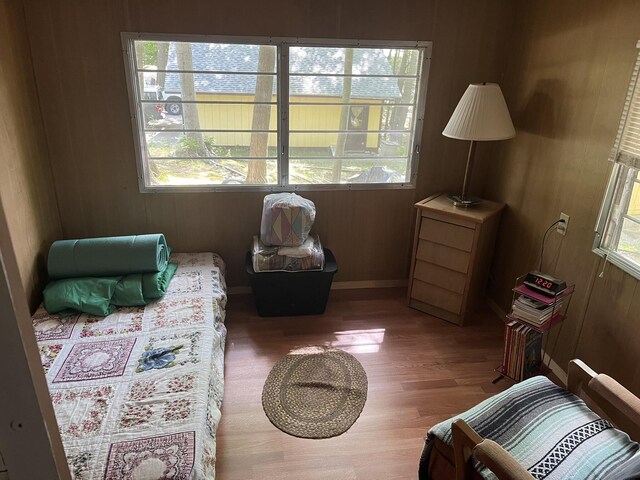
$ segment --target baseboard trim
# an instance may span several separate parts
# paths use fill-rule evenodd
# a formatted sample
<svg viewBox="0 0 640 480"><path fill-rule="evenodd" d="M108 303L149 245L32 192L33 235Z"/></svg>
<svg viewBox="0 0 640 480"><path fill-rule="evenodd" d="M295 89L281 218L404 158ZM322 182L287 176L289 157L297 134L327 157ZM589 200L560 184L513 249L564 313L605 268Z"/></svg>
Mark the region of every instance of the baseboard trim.
<svg viewBox="0 0 640 480"><path fill-rule="evenodd" d="M333 282L331 288L333 290L360 289L385 288L406 288L408 285L408 279L395 279L391 280L378 280L356 281L351 281ZM227 291L228 295L247 294L252 294L251 286L237 286L235 287L229 287Z"/></svg>
<svg viewBox="0 0 640 480"><path fill-rule="evenodd" d="M485 297L487 306L496 314L502 319L506 319L505 318L507 314L493 299L488 296Z"/></svg>
<svg viewBox="0 0 640 480"><path fill-rule="evenodd" d="M407 287L408 283L408 279L396 279L392 280L378 280L356 281L333 282L331 288L332 290L355 289L378 288L390 288Z"/></svg>

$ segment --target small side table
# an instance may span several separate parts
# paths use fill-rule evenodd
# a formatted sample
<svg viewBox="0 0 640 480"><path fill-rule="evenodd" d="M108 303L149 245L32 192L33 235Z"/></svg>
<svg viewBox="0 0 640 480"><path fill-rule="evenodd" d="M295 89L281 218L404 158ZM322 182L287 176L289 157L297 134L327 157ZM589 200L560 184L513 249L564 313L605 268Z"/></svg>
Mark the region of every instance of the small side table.
<svg viewBox="0 0 640 480"><path fill-rule="evenodd" d="M415 204L417 211L416 225L409 279L408 298L409 306L456 324L462 325L467 317L482 301L500 219L504 204L485 200L469 208L455 207L445 194L436 194Z"/></svg>

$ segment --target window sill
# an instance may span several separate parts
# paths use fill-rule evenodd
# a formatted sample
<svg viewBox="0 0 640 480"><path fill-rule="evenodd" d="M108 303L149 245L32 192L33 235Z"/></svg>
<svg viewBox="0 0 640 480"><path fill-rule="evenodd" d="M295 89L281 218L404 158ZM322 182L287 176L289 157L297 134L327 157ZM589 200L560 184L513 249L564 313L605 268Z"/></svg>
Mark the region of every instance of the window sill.
<svg viewBox="0 0 640 480"><path fill-rule="evenodd" d="M208 192L288 192L311 191L329 191L352 190L386 190L409 189L415 189L415 183L401 183L379 184L374 183L350 184L299 185L290 185L286 186L274 185L201 185L194 186L190 185L182 185L150 186L140 185L140 193L185 193Z"/></svg>
<svg viewBox="0 0 640 480"><path fill-rule="evenodd" d="M592 250L596 255L605 258L605 261L610 263L614 265L635 278L635 279L640 280L640 265L634 263L623 257L617 253L597 247Z"/></svg>

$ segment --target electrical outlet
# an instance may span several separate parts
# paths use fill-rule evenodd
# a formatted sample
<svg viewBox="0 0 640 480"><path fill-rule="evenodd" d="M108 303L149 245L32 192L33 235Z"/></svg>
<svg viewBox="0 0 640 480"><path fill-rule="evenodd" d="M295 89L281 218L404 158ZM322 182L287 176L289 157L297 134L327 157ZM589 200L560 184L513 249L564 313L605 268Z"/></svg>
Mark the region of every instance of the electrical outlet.
<svg viewBox="0 0 640 480"><path fill-rule="evenodd" d="M558 223L556 231L560 234L564 236L566 235L568 229L569 219L570 219L569 215L565 214L566 213L561 212L559 220L564 220L564 223Z"/></svg>

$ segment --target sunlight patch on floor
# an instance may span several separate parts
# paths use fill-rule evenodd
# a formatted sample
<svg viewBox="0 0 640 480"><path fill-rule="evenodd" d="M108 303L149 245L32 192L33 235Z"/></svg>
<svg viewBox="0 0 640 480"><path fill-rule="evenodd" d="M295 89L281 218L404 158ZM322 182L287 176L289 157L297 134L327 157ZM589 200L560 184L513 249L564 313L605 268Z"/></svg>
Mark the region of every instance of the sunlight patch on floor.
<svg viewBox="0 0 640 480"><path fill-rule="evenodd" d="M337 340L330 342L331 346L344 350L350 353L378 353L381 344L384 342L385 328L375 329L355 330L334 332Z"/></svg>

